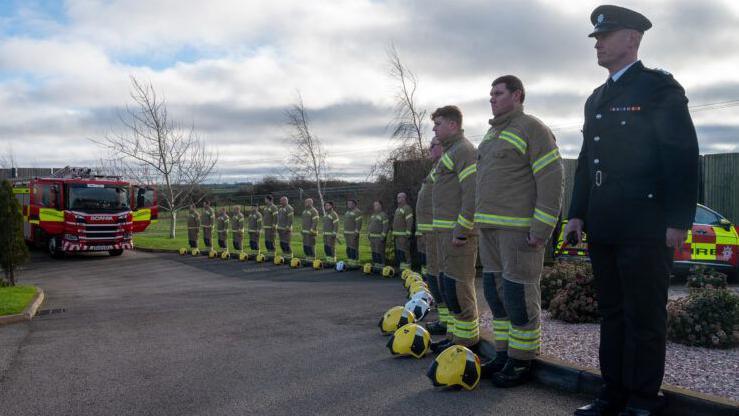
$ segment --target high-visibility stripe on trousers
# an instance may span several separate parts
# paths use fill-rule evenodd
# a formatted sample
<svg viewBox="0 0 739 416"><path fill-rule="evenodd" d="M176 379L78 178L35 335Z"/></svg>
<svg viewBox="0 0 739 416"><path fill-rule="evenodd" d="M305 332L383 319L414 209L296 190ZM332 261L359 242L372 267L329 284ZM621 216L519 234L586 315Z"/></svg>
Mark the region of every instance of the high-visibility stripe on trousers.
<svg viewBox="0 0 739 416"><path fill-rule="evenodd" d="M541 345L541 331L540 327L528 330L511 327L509 334L509 338L508 343L509 349L513 349L525 352L537 352Z"/></svg>
<svg viewBox="0 0 739 416"><path fill-rule="evenodd" d="M509 333L511 326L510 320L499 320L493 319L493 331L496 348L498 350L507 350L507 343L509 339ZM500 346L503 348L498 348L496 347Z"/></svg>
<svg viewBox="0 0 739 416"><path fill-rule="evenodd" d="M450 314L448 308L445 306L438 306L438 318L440 322L447 324L450 320Z"/></svg>
<svg viewBox="0 0 739 416"><path fill-rule="evenodd" d="M455 323L454 332L455 338L459 338L463 339L472 340L479 339L479 320L477 319L470 321L463 321L459 319L455 319Z"/></svg>

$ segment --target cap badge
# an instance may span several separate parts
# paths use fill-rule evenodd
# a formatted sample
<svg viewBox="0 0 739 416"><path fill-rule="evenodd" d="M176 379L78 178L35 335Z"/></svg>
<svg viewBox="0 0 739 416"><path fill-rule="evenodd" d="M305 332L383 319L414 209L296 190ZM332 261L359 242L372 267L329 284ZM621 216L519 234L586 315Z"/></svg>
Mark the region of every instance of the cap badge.
<svg viewBox="0 0 739 416"><path fill-rule="evenodd" d="M598 15L597 19L597 23L600 24L604 22L605 18L604 14L599 14L601 15Z"/></svg>

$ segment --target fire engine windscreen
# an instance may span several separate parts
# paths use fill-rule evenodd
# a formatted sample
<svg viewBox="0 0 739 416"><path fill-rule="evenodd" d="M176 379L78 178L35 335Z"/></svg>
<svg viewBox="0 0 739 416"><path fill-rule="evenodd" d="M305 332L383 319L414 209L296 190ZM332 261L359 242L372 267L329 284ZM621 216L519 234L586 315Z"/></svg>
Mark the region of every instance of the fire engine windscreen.
<svg viewBox="0 0 739 416"><path fill-rule="evenodd" d="M95 184L70 184L67 193L67 209L74 210L81 210L89 212L104 212L124 210L129 210L129 195L127 187L122 186Z"/></svg>

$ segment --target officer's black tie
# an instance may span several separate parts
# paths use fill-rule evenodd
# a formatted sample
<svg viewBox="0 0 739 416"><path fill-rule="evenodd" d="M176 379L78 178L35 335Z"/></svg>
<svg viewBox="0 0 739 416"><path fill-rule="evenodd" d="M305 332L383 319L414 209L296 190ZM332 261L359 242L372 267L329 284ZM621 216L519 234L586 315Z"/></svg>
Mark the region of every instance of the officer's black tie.
<svg viewBox="0 0 739 416"><path fill-rule="evenodd" d="M608 79L606 83L603 91L603 95L606 96L612 91L614 86L615 82L612 77L608 77Z"/></svg>

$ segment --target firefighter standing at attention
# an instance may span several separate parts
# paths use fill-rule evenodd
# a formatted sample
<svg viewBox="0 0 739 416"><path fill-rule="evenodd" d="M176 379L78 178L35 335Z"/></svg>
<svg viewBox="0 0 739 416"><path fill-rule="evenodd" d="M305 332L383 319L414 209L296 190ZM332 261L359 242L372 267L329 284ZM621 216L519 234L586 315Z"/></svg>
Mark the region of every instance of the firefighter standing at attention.
<svg viewBox="0 0 739 416"><path fill-rule="evenodd" d="M450 313L446 339L432 343L431 347L434 352L439 352L456 343L476 350L479 342L479 323L475 287L474 283L476 271L475 267L478 243L477 233L474 227L475 182L476 178L476 153L474 145L465 137L462 128L463 115L457 106L446 106L437 109L432 115L436 137L442 145L444 152L434 170L435 181L432 194L433 218L433 226L436 239L441 294Z"/></svg>
<svg viewBox="0 0 739 416"><path fill-rule="evenodd" d="M256 205L251 208L251 211L247 219L247 230L249 237L249 241L250 255L256 256L260 251L259 246L259 242L260 236L262 229L262 215L259 209Z"/></svg>
<svg viewBox="0 0 739 416"><path fill-rule="evenodd" d="M433 138L429 150L429 156L432 162L431 170L424 180L418 194L416 209L417 222L416 227L416 235L422 266L422 273L436 302L439 320L427 323L426 327L431 335L444 335L447 331L447 323L449 319L449 312L440 289L439 279L438 256L436 252L436 237L433 231L433 185L435 181L434 173L436 165L442 154L442 146L437 138Z"/></svg>
<svg viewBox="0 0 739 416"><path fill-rule="evenodd" d="M216 220L218 240L219 247L224 251L228 251L228 246L227 241L230 219L227 212L225 207L222 207Z"/></svg>
<svg viewBox="0 0 739 416"><path fill-rule="evenodd" d="M233 246L236 251L241 252L243 249L244 227L244 216L241 212L239 205L234 207L234 212L231 217L231 223Z"/></svg>
<svg viewBox="0 0 739 416"><path fill-rule="evenodd" d="M198 249L198 236L200 228L200 215L197 210L195 204L191 204L189 209L188 222L188 238L189 244L191 249Z"/></svg>
<svg viewBox="0 0 739 416"><path fill-rule="evenodd" d="M370 217L368 223L368 237L370 242L372 257L372 266L375 268L381 268L385 266L385 253L386 237L389 230L389 221L387 216L383 209L383 205L381 201L378 200L373 202L373 213Z"/></svg>
<svg viewBox="0 0 739 416"><path fill-rule="evenodd" d="M344 234L346 245L347 265L351 267L359 267L359 239L362 223L362 214L360 210L357 206L357 201L352 199L347 201L347 210L344 215Z"/></svg>
<svg viewBox="0 0 739 416"><path fill-rule="evenodd" d="M201 218L202 220L203 235L205 247L206 254L212 250L212 243L213 227L215 220L216 213L211 206L209 201L205 201L203 205L203 214Z"/></svg>
<svg viewBox="0 0 739 416"><path fill-rule="evenodd" d="M319 213L314 207L314 203L312 198L305 198L304 205L305 208L302 214L302 227L303 249L306 261L311 262L315 259L315 251L316 237L318 233Z"/></svg>
<svg viewBox="0 0 739 416"><path fill-rule="evenodd" d="M283 195L280 199L280 205L278 209L277 220L277 230L279 235L280 245L283 257L289 262L292 258L291 240L294 215L294 208L290 205L287 197Z"/></svg>
<svg viewBox="0 0 739 416"><path fill-rule="evenodd" d="M274 204L272 195L267 195L264 200L265 204L264 211L262 216L266 254L269 257L274 257L275 253L275 246L274 242L275 240L277 217L278 207Z"/></svg>
<svg viewBox="0 0 739 416"><path fill-rule="evenodd" d="M397 200L398 206L395 211L392 224L396 259L400 270L410 269L412 260L411 255L410 244L412 233L414 218L413 212L411 207L407 202L407 196L403 191L397 195Z"/></svg>
<svg viewBox="0 0 739 416"><path fill-rule="evenodd" d="M324 208L325 214L322 220L322 229L324 245L325 262L328 264L335 264L336 260L335 246L339 228L339 217L334 208L334 203L330 201L324 202Z"/></svg>
<svg viewBox="0 0 739 416"><path fill-rule="evenodd" d="M493 81L490 93L490 103L494 118L489 121L491 126L478 148L477 188L475 222L480 231L480 249L485 297L493 315L493 329L497 354L493 361L484 366L483 374L490 377L497 387L510 387L522 384L530 379L532 361L539 352L541 340L540 311L540 281L546 247L558 219L563 191L563 168L555 138L550 129L539 120L523 112L525 92L522 82L516 76L506 75Z"/></svg>

